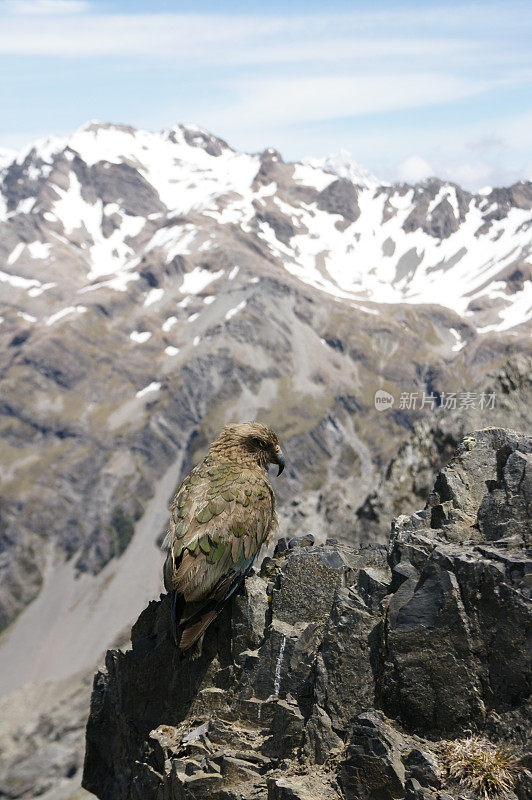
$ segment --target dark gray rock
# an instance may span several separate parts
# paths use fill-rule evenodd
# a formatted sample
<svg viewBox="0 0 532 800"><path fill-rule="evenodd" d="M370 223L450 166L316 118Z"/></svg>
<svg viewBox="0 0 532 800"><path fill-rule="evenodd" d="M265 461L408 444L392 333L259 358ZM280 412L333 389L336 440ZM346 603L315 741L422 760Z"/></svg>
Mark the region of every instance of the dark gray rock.
<svg viewBox="0 0 532 800"><path fill-rule="evenodd" d="M530 437L501 429L488 429L466 436L449 465L440 472L425 509L409 518L399 518L392 534L390 558L398 588L389 601L384 631L386 653L381 680L383 708L413 730L450 732L470 726L482 725L488 711L502 712L523 703L531 688L525 633L530 620L530 593L525 577L531 566L523 547L531 525L526 508L530 506L530 484L525 478L531 443ZM510 476L515 468L521 477L518 493L498 489L506 471ZM479 543L494 531L498 520L503 518L505 539L484 544ZM481 524L480 519L493 521Z"/></svg>
<svg viewBox="0 0 532 800"><path fill-rule="evenodd" d="M334 730L345 733L353 717L374 704L375 685L372 667L372 648L376 650L375 636L376 618L353 588L337 590L324 639L316 659L315 676L315 694L317 702L329 714Z"/></svg>
<svg viewBox="0 0 532 800"><path fill-rule="evenodd" d="M319 764L325 763L328 759L333 758L339 755L343 749L343 740L334 731L332 727L332 721L326 712L319 706L315 704L312 709L312 713L306 724L305 733L304 751L307 758L314 763Z"/></svg>
<svg viewBox="0 0 532 800"><path fill-rule="evenodd" d="M269 607L266 582L259 575L252 575L246 582L246 592L237 596L234 601L234 609L232 619L232 645L235 661L237 661L244 652L256 650L260 646L264 638Z"/></svg>
<svg viewBox="0 0 532 800"><path fill-rule="evenodd" d="M292 756L301 746L305 721L296 701L279 700L276 704L272 724L272 736L263 743L262 752L271 758L282 759Z"/></svg>
<svg viewBox="0 0 532 800"><path fill-rule="evenodd" d="M385 571L384 549L357 550L336 545L315 546L307 536L265 562L262 576L254 575L247 582L244 590L207 633L201 658L178 657L168 635L168 597L149 605L132 630L132 650L107 654L106 670L95 677L85 765L85 787L103 799L123 800L138 796L155 797L163 787L177 797L201 796L209 791L214 799L240 781L259 786L263 773L306 753L316 766L342 750L342 739L334 732L326 711L316 704L324 685L343 720L350 717L340 709L343 694L335 674L321 676L319 693L315 688L318 650L324 646L328 665L332 644L324 645L325 631L336 625L347 584L366 569ZM339 636L340 648L353 644L346 627ZM372 673L361 654L358 664L366 676ZM328 787L326 797L337 796Z"/></svg>
<svg viewBox="0 0 532 800"><path fill-rule="evenodd" d="M218 157L225 151L232 150L226 141L194 126L180 125L177 128L183 136L185 140L190 146L203 148L210 156ZM171 130L168 136L170 141L178 141L175 130Z"/></svg>
<svg viewBox="0 0 532 800"><path fill-rule="evenodd" d="M519 800L529 800L532 796L532 772L526 768L517 777L515 788L515 792Z"/></svg>
<svg viewBox="0 0 532 800"><path fill-rule="evenodd" d="M485 716L479 674L467 616L463 607L458 584L454 575L437 564L429 563L419 578L409 578L391 598L385 625L386 655L382 678L382 704L387 714L399 717L409 729L418 731L454 729L471 724L481 724Z"/></svg>
<svg viewBox="0 0 532 800"><path fill-rule="evenodd" d="M132 216L147 216L153 213L161 213L165 208L156 191L146 179L131 165L125 163L117 164L101 162L88 167L77 155L72 162L72 169L80 183L83 199L93 204L99 199L104 205L111 204L117 204L122 207L125 213Z"/></svg>
<svg viewBox="0 0 532 800"><path fill-rule="evenodd" d="M429 751L424 751L417 748L413 748L404 760L405 767L412 778L417 780L423 786L429 786L437 788L441 786L441 771L435 756Z"/></svg>
<svg viewBox="0 0 532 800"><path fill-rule="evenodd" d="M403 738L374 711L357 716L347 745L346 756L341 768L340 781L345 797L349 800L357 798L361 800L389 800L404 796L405 771L401 759L401 752L405 745Z"/></svg>
<svg viewBox="0 0 532 800"><path fill-rule="evenodd" d="M405 784L405 794L406 800L444 800L444 795L439 793L435 793L429 789L423 788L419 781L415 778L409 778ZM454 800L447 795L447 800Z"/></svg>
<svg viewBox="0 0 532 800"><path fill-rule="evenodd" d="M360 215L360 211L357 200L357 190L351 181L345 178L339 178L331 183L318 195L317 204L319 208L329 213L341 215L349 223L356 221Z"/></svg>
<svg viewBox="0 0 532 800"><path fill-rule="evenodd" d="M498 452L497 477L490 485L490 493L484 497L478 511L478 524L481 533L486 540L498 540L513 536L522 536L525 544L529 545L532 538L532 530L529 517L530 509L529 505L532 494L532 452L513 451L506 453L502 450Z"/></svg>
<svg viewBox="0 0 532 800"><path fill-rule="evenodd" d="M259 222L263 222L269 225L273 230L277 239L285 244L289 244L290 240L295 234L295 230L294 226L288 217L277 211L271 210L263 210L259 204L256 204L256 218Z"/></svg>

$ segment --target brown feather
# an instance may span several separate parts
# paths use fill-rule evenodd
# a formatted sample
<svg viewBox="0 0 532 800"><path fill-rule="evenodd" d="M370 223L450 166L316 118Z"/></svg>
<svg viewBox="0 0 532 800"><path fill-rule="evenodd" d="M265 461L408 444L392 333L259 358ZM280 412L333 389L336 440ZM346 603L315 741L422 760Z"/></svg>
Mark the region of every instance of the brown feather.
<svg viewBox="0 0 532 800"><path fill-rule="evenodd" d="M192 647L205 631L218 614L218 611L214 610L206 613L198 622L183 629L179 641L178 646L180 651L183 652Z"/></svg>

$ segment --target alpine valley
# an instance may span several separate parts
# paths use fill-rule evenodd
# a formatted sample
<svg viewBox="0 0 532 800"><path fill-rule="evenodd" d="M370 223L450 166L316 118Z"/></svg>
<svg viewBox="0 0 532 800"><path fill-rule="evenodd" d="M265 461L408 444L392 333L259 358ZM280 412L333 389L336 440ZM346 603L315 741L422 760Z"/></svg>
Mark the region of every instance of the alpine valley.
<svg viewBox="0 0 532 800"><path fill-rule="evenodd" d="M94 121L66 139L42 139L18 154L0 150L0 629L0 691L7 696L0 708L0 764L12 783L0 782L0 797L89 797L79 786L84 721L88 712L88 677L108 646L118 643L145 605L162 591L160 543L173 490L226 422L258 419L277 430L288 462L284 475L274 482L279 505L280 535L312 534L349 543L386 542L393 514L411 514L422 506L438 471L467 431L493 424L525 430L530 423L532 347L531 182L473 193L435 178L416 185L382 183L345 154L287 164L275 149L248 155L194 125L180 125L158 134ZM387 407L376 407L375 393L391 395ZM22 771L19 761L26 745L28 755Z"/></svg>

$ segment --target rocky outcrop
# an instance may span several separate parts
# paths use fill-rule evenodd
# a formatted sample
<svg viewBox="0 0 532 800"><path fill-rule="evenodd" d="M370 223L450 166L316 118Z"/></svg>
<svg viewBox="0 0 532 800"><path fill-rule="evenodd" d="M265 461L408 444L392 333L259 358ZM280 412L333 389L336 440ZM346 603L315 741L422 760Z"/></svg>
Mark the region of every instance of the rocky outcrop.
<svg viewBox="0 0 532 800"><path fill-rule="evenodd" d="M350 223L356 221L360 215L360 209L358 205L357 190L351 181L345 178L339 178L327 186L319 195L317 200L317 204L319 208L332 214L336 214L342 216L346 222Z"/></svg>
<svg viewBox="0 0 532 800"><path fill-rule="evenodd" d="M378 478L356 513L356 537L381 540L388 535L390 519L401 514L408 514L421 506L430 492L439 469L449 461L459 443L468 431L487 426L502 426L525 430L529 427L529 409L532 405L532 371L529 359L521 355L515 355L485 377L475 386L471 396L478 401L468 406L460 405L459 394L455 408L446 406L446 396L440 397L441 405L414 425L412 433L382 469ZM493 407L481 408L477 398L483 397L493 399Z"/></svg>
<svg viewBox="0 0 532 800"><path fill-rule="evenodd" d="M477 730L494 743L512 743L523 756L530 747L529 707L530 671L525 638L532 607L526 576L531 564L526 555L532 497L532 439L526 435L491 427L465 436L449 464L440 472L423 511L394 520L388 551L382 545L353 547L330 540L318 546L310 535L279 542L273 554L207 632L201 657L179 657L168 636L169 597L150 603L132 629L132 649L108 651L105 669L95 676L87 733L84 786L103 800L210 798L214 800L298 800L352 798L447 800L456 794L446 772L441 743ZM524 798L531 778L523 758L510 797Z"/></svg>

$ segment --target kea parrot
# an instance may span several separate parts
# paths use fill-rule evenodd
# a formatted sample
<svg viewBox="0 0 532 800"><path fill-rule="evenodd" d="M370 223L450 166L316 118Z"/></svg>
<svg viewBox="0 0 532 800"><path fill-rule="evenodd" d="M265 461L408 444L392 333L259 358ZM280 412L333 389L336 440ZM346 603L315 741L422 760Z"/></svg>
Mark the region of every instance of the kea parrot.
<svg viewBox="0 0 532 800"><path fill-rule="evenodd" d="M277 521L275 510L275 495L268 479L268 464L277 464L279 476L284 468L284 459L277 436L272 429L256 422L227 425L212 444L206 457L185 478L172 501L170 528L163 544L168 550L163 572L165 589L172 594L172 636L181 653L195 645L200 651L203 634L250 572L262 546L267 540Z"/></svg>

